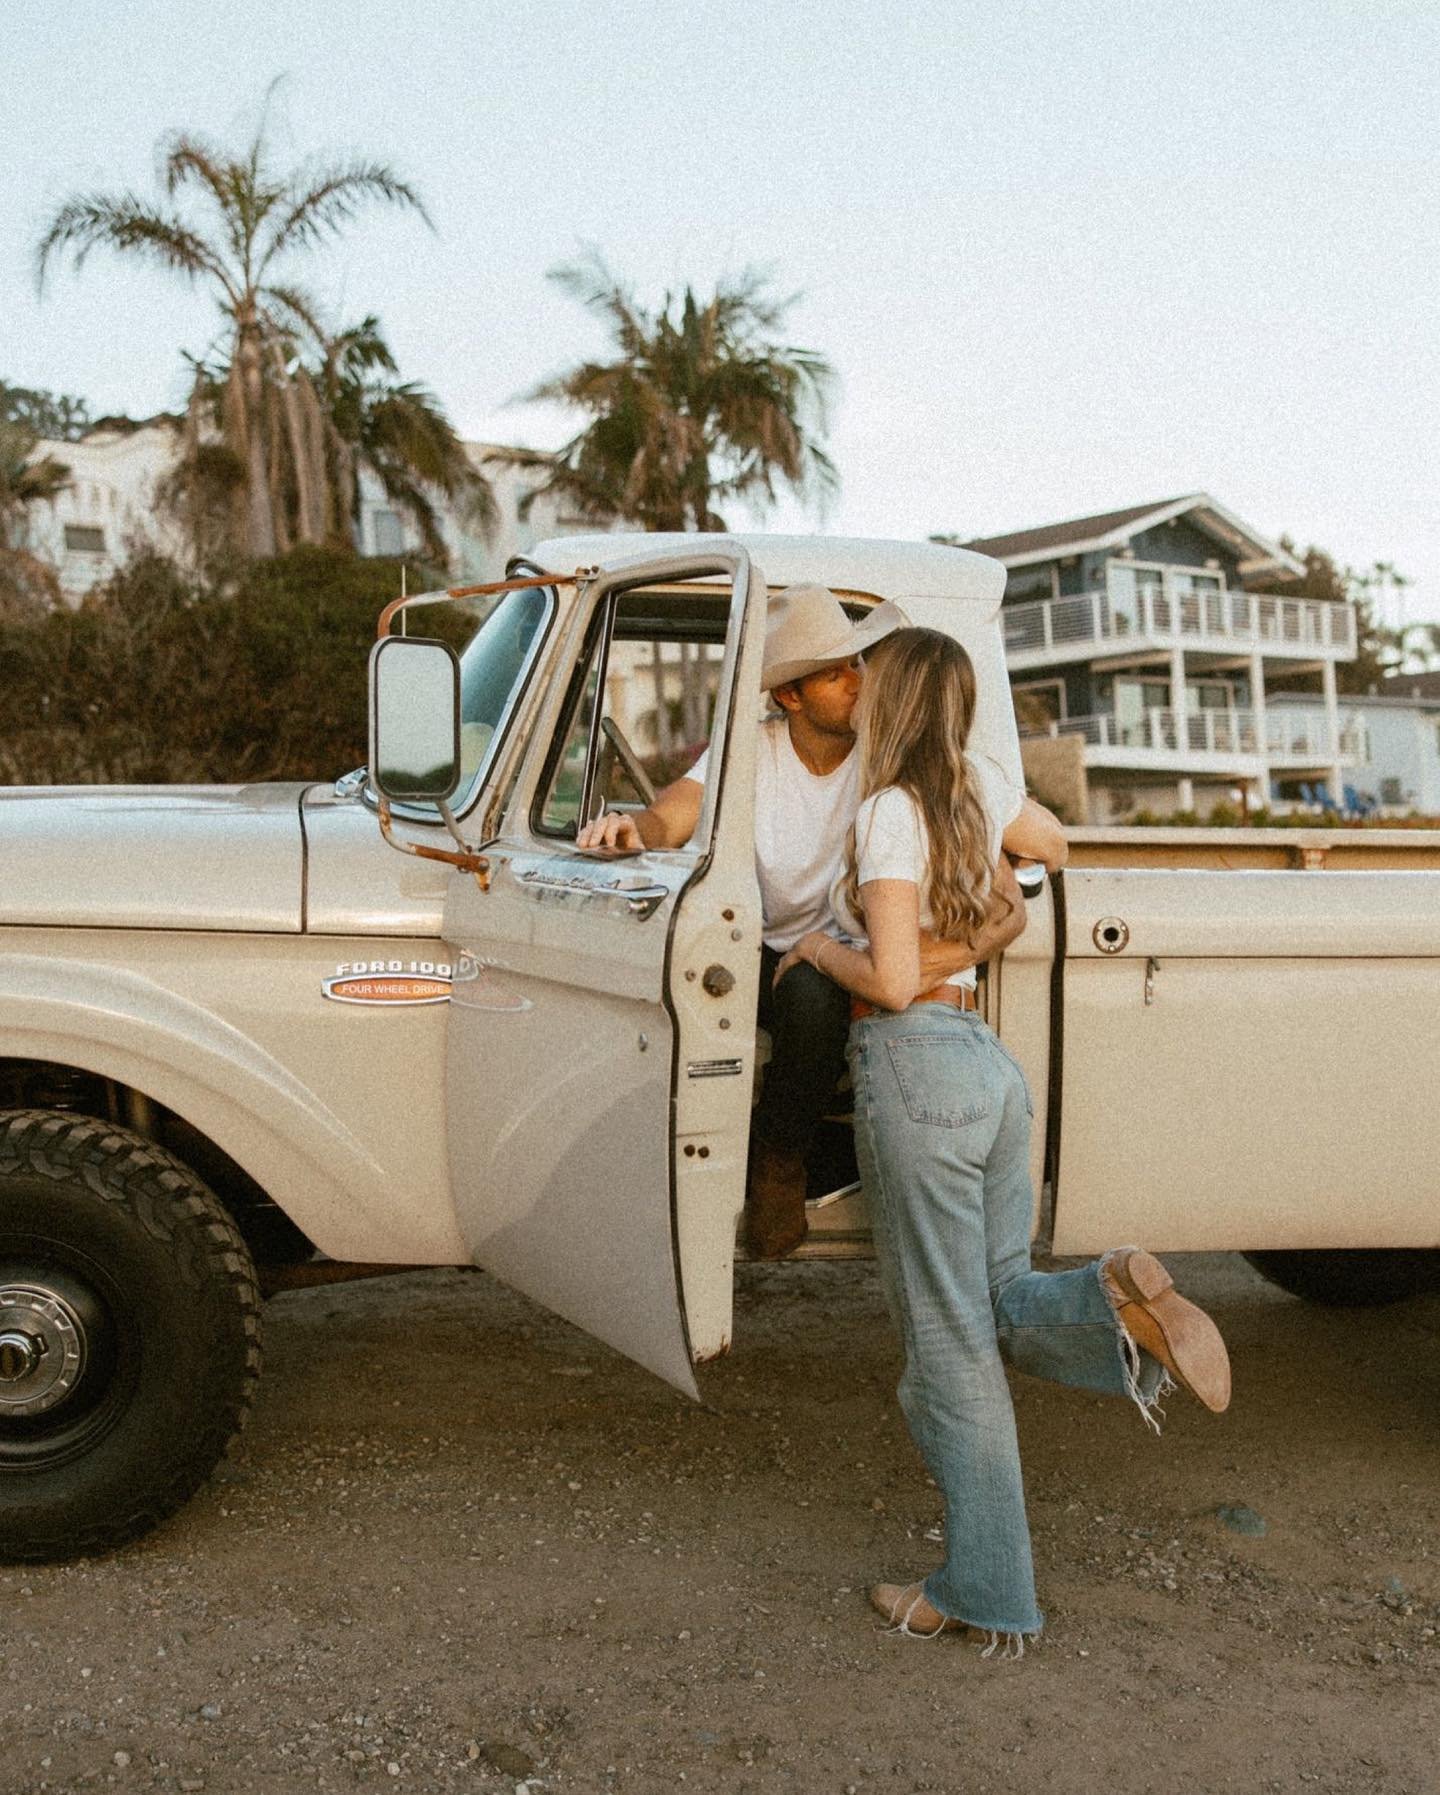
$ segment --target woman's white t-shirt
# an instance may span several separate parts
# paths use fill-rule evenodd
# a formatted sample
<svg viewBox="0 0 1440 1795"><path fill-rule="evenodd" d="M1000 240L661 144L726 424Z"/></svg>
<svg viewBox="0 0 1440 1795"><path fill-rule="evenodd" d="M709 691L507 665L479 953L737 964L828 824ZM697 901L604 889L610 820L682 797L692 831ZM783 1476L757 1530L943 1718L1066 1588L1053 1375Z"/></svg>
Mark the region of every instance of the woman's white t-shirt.
<svg viewBox="0 0 1440 1795"><path fill-rule="evenodd" d="M908 791L892 786L870 796L860 805L856 818L857 867L860 886L878 879L904 880L918 885L920 892L919 923L923 931L934 927L926 892L929 864L929 832L921 812ZM995 761L967 752L965 757L987 824L987 865L993 866L999 857L1004 830L1019 813L1024 796ZM830 892L830 905L848 941L860 948L868 944L863 921L850 911L845 895L843 866ZM951 976L945 983L974 987L977 973L971 968Z"/></svg>
<svg viewBox="0 0 1440 1795"><path fill-rule="evenodd" d="M763 938L767 946L783 954L808 931L833 928L829 894L843 863L846 838L859 801L858 754L852 750L838 767L823 776L811 772L799 758L791 742L786 716L766 718L758 729L755 810L756 870L762 898ZM704 785L708 769L708 749L684 777Z"/></svg>

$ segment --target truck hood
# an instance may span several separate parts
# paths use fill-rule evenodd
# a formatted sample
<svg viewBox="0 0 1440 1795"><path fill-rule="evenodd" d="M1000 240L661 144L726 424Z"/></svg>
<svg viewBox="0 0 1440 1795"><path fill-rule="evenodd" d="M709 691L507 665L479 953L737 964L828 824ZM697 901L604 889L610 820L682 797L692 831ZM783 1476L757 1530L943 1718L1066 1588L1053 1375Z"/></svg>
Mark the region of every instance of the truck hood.
<svg viewBox="0 0 1440 1795"><path fill-rule="evenodd" d="M247 786L11 788L0 790L0 924L41 926L299 933L303 927L303 840L300 811L304 782Z"/></svg>

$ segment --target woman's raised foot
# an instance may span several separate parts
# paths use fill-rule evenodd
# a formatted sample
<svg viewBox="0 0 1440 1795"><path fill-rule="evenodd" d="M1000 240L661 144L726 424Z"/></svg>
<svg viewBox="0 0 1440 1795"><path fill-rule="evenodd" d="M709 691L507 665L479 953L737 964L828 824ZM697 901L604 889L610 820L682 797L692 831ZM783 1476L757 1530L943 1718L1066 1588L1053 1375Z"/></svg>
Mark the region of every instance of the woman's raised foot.
<svg viewBox="0 0 1440 1795"><path fill-rule="evenodd" d="M1185 1388L1213 1412L1223 1412L1230 1402L1231 1378L1227 1349L1215 1323L1202 1309L1180 1296L1162 1262L1146 1251L1128 1248L1115 1251L1102 1264L1101 1279L1119 1320L1134 1343L1152 1356Z"/></svg>

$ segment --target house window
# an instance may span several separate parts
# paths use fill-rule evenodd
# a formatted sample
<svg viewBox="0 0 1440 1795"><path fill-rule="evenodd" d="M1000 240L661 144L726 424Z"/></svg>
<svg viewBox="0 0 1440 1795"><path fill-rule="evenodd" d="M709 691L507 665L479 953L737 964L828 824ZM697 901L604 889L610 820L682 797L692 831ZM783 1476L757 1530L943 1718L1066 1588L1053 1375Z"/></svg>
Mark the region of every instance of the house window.
<svg viewBox="0 0 1440 1795"><path fill-rule="evenodd" d="M1055 569L1050 563L1039 566L1012 570L1007 576L1005 591L1005 603L1016 604L1048 599L1056 595Z"/></svg>
<svg viewBox="0 0 1440 1795"><path fill-rule="evenodd" d="M403 554L405 546L403 530L400 517L396 511L388 509L377 509L372 514L373 553L378 556L398 556Z"/></svg>
<svg viewBox="0 0 1440 1795"><path fill-rule="evenodd" d="M105 554L105 541L103 528L96 526L66 524L64 528L65 551L74 553Z"/></svg>
<svg viewBox="0 0 1440 1795"><path fill-rule="evenodd" d="M1186 633L1224 633L1226 626L1223 583L1219 575L1175 568L1171 574L1171 589L1178 602L1181 630Z"/></svg>
<svg viewBox="0 0 1440 1795"><path fill-rule="evenodd" d="M1133 680L1116 678L1114 685L1114 710L1116 733L1119 741L1126 746L1144 746L1161 745L1159 741L1152 741L1151 724L1154 712L1168 712L1170 701L1170 686L1167 680ZM1162 736L1168 724L1162 722L1157 726Z"/></svg>
<svg viewBox="0 0 1440 1795"><path fill-rule="evenodd" d="M1222 680L1197 680L1186 682L1186 706L1189 711L1212 709L1230 710L1236 708L1234 687L1231 682Z"/></svg>
<svg viewBox="0 0 1440 1795"><path fill-rule="evenodd" d="M1108 571L1108 589L1111 612L1111 633L1121 635L1140 630L1142 622L1141 596L1158 597L1163 589L1161 569L1120 563L1111 561Z"/></svg>
<svg viewBox="0 0 1440 1795"><path fill-rule="evenodd" d="M1051 723L1064 721L1066 717L1065 689L1062 681L1017 682L1012 689L1017 722L1022 733L1046 733Z"/></svg>

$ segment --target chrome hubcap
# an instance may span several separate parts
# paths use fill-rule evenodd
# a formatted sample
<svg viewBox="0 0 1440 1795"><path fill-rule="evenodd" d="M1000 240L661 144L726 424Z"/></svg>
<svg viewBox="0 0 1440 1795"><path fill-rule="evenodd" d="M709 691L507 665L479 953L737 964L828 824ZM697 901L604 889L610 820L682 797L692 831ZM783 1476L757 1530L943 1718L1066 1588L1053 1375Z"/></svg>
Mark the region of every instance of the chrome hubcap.
<svg viewBox="0 0 1440 1795"><path fill-rule="evenodd" d="M79 1314L64 1297L40 1284L17 1283L0 1285L0 1419L41 1415L64 1401L76 1387L85 1369L86 1337Z"/></svg>

